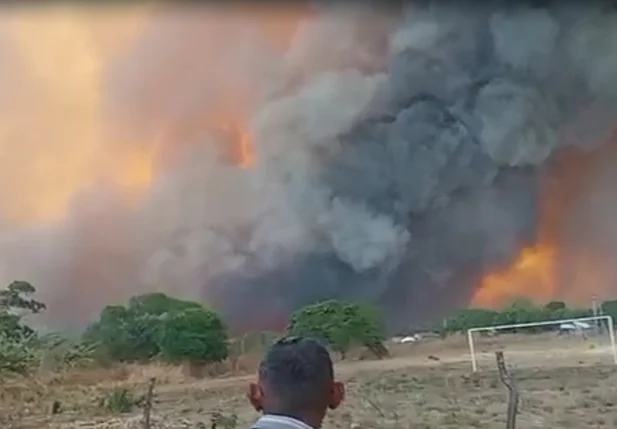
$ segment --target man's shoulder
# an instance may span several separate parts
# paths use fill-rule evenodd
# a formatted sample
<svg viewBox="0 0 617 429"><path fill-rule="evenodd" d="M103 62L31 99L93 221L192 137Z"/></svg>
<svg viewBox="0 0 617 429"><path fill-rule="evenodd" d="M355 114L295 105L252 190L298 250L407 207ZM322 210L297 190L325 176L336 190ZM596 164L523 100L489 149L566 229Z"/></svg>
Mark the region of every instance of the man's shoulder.
<svg viewBox="0 0 617 429"><path fill-rule="evenodd" d="M275 415L264 415L257 420L252 426L251 429L312 429L309 425L297 419L285 416Z"/></svg>

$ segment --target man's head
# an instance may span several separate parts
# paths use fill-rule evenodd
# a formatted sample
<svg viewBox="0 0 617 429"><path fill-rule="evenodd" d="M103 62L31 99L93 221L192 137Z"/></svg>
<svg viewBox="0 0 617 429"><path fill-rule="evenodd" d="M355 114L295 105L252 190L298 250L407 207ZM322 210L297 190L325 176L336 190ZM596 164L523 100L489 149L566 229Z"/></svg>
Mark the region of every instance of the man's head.
<svg viewBox="0 0 617 429"><path fill-rule="evenodd" d="M269 350L260 364L257 383L252 383L249 392L249 399L256 410L269 414L279 414L297 418L304 421L314 427L319 426L325 414L327 408L334 409L340 404L344 397L344 388L341 382L334 382L333 365L327 349L315 340L299 337L286 337L276 342Z"/></svg>

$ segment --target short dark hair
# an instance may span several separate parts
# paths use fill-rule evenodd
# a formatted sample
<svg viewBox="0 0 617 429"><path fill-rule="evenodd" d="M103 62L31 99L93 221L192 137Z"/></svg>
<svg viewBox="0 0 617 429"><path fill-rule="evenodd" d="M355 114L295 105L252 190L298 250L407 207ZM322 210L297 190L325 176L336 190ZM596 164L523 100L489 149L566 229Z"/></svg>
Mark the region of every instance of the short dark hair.
<svg viewBox="0 0 617 429"><path fill-rule="evenodd" d="M321 405L327 396L334 377L333 364L327 349L319 342L313 339L302 337L284 337L273 344L266 354L259 367L259 379L269 393L270 398L266 407L277 409L265 410L267 412L291 413L308 409Z"/></svg>

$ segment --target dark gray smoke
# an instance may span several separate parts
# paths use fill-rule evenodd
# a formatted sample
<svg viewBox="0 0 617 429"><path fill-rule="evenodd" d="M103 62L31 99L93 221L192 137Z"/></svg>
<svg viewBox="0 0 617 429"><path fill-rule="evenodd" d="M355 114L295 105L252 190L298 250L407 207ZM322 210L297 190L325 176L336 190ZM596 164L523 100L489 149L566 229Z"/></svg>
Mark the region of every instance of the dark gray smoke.
<svg viewBox="0 0 617 429"><path fill-rule="evenodd" d="M157 177L143 205L128 209L97 188L78 201L68 220L51 230L4 234L2 247L16 263L2 272L7 279L17 276L32 280L53 299L50 308L56 322L80 323L94 316L102 305L142 292L160 290L191 298L202 298L221 310L232 326L257 328L282 323L293 308L324 298L339 297L377 303L384 308L393 328L428 319L460 305L466 305L483 272L510 261L524 242L533 242L537 223L537 189L541 174L559 147L577 144L592 148L608 136L617 108L617 13L597 7L459 6L420 2L386 10L366 5L319 6L317 15L302 22L287 51L277 51L259 36L259 21L247 16L225 19L205 11L161 11L150 17L143 32L106 67L103 96L108 133L162 146L174 159ZM251 130L257 158L253 166L244 170L224 161L224 140L207 130L186 131L223 110L244 121ZM66 302L79 302L79 312Z"/></svg>
<svg viewBox="0 0 617 429"><path fill-rule="evenodd" d="M223 274L214 284L224 290L222 302L229 315L254 322L273 305L287 304L287 310L322 298L341 297L381 303L395 327L433 317L455 306L467 303L482 272L510 260L525 242L533 241L537 219L536 201L540 167L560 145L597 143L607 136L616 110L615 88L608 76L617 68L617 33L608 28L617 22L615 13L588 8L552 9L526 7L408 6L403 21L389 28L386 48L389 53L383 73L362 78L351 69L336 70L348 85L356 78L359 91L368 79L381 79L362 112L331 135L316 137L307 154L316 165L311 171L313 186L323 192L318 213L337 225L331 230L327 221L310 233L318 245L259 275L240 273ZM331 106L320 106L334 117L344 107L345 92L337 95L332 90ZM298 199L295 206L300 216L315 212L315 201ZM323 122L311 122L321 132Z"/></svg>

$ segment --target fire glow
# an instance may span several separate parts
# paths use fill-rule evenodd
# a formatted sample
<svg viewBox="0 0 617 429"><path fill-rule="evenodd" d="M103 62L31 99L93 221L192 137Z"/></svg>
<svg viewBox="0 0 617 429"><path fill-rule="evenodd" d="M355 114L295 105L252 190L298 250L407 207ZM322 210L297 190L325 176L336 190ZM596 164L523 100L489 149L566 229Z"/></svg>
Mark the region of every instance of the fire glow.
<svg viewBox="0 0 617 429"><path fill-rule="evenodd" d="M570 151L553 137L579 118L581 100L595 100L609 73L594 74L609 56L590 48L608 28L583 22L578 30L560 17L505 11L481 18L457 13L454 19L435 20L431 10L400 14L369 9L356 13L338 8L269 8L246 6L179 8L153 6L16 8L0 13L0 59L5 67L0 104L0 209L2 282L26 277L50 295L50 308L59 315L86 321L104 305L155 288L207 301L217 297L252 327L258 316L244 317L248 291L267 305L277 297L276 310L282 314L314 296L368 296L407 323L410 312L419 320L439 310L468 305L499 307L518 297L586 303L591 295L610 297L617 283L614 260L617 256L617 200L615 196L617 145L609 142L602 148L584 142ZM521 82L515 69L487 83L465 110L481 127L450 134L461 120L441 121L443 107L423 99L426 92L453 102L496 65L509 64L511 54L529 51L529 70L556 82L543 88L544 77ZM527 25L563 28L582 48L570 54L569 37L534 39L511 53L511 29ZM496 41L490 57L471 67L458 57L485 50L485 30ZM460 231L463 244L450 251ZM564 112L554 112L553 103L564 104ZM538 203L536 216L530 208L536 195ZM596 63L577 55L588 52ZM548 54L535 55L537 44ZM67 307L68 297L81 303ZM446 66L432 69L435 59ZM493 25L501 19L514 25ZM560 71L573 67L572 77ZM320 294L306 293L319 286Z"/></svg>
<svg viewBox="0 0 617 429"><path fill-rule="evenodd" d="M239 99L238 106L221 106L221 111L207 112L192 125L186 121L175 124L170 128L162 124L158 136L165 135L163 141L118 141L117 137L110 137L105 123L101 93L106 67L140 32L151 10L146 6L114 8L58 8L26 8L8 12L3 18L6 22L6 32L13 46L26 80L22 85L30 93L18 95L21 101L7 108L10 112L0 120L0 196L3 219L14 224L47 224L63 219L72 201L79 192L101 182L112 184L131 203L137 202L148 190L161 167L169 165L181 147L192 143L196 135L208 134L224 147L219 150L230 163L241 168L251 167L256 154L250 130L246 102L255 94L228 94L228 99ZM281 12L257 14L264 37L276 50L286 50L295 31L300 13Z"/></svg>
<svg viewBox="0 0 617 429"><path fill-rule="evenodd" d="M587 305L591 297L610 298L617 282L617 272L613 258L616 250L611 237L613 229L610 213L615 202L612 189L605 188L611 181L607 174L614 175L613 170L607 165L617 154L617 139L613 136L596 151L582 151L575 148L566 150L560 153L549 173L543 180L539 195L539 220L536 244L524 247L511 264L486 274L482 279L472 299L472 305L484 307L500 307L517 298L532 298L542 303L553 299L561 299L574 304Z"/></svg>

